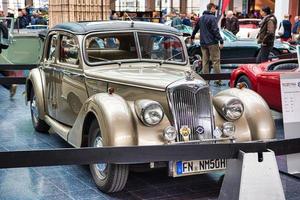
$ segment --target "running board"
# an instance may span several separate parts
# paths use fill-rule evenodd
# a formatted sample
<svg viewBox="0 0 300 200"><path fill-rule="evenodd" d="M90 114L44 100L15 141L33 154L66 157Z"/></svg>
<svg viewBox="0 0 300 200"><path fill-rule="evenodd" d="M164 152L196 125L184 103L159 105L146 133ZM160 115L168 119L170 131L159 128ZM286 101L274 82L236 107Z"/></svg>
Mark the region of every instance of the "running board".
<svg viewBox="0 0 300 200"><path fill-rule="evenodd" d="M61 136L63 139L67 141L68 134L71 129L71 128L60 123L56 121L47 115L46 114L45 119L46 123L52 128L54 132Z"/></svg>

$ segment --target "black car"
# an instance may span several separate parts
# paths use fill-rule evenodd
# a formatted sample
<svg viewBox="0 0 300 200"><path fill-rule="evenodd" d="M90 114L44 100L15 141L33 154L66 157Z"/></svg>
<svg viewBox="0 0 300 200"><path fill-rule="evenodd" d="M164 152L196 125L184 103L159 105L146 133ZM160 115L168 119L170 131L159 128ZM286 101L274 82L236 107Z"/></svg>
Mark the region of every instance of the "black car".
<svg viewBox="0 0 300 200"><path fill-rule="evenodd" d="M239 64L255 62L255 59L262 45L257 44L257 41L252 39L240 39L230 32L226 30L221 30L220 33L224 40L224 47L221 51L221 63L226 64L230 63L231 64ZM293 53L296 57L296 48L292 46L287 43L283 43L278 41L275 41L274 47L270 54L270 58L275 58L280 55ZM201 47L199 41L195 41L193 45L187 45L188 53L189 54L191 63L194 61L197 55L201 56Z"/></svg>

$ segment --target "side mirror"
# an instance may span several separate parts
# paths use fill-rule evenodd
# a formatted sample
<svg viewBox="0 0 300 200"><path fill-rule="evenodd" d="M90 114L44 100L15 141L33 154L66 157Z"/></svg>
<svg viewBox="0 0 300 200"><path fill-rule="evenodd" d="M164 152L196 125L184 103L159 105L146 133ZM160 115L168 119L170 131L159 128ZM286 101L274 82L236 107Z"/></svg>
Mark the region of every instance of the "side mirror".
<svg viewBox="0 0 300 200"><path fill-rule="evenodd" d="M202 67L203 69L202 65L202 61L201 56L196 54L193 59L194 60L192 66L191 65L192 70L193 70L198 74L200 74L202 71Z"/></svg>

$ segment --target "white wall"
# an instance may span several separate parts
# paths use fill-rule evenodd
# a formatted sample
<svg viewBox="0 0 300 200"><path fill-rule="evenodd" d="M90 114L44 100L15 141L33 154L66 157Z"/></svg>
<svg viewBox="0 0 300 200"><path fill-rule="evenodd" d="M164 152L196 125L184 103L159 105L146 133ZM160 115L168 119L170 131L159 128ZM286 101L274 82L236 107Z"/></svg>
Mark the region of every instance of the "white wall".
<svg viewBox="0 0 300 200"><path fill-rule="evenodd" d="M278 21L278 27L280 23L283 19L285 14L289 14L289 0L276 0L275 3L275 15Z"/></svg>
<svg viewBox="0 0 300 200"><path fill-rule="evenodd" d="M200 1L199 14L202 15L202 14L206 9L207 11L207 4L208 4L212 1L208 0L198 0Z"/></svg>

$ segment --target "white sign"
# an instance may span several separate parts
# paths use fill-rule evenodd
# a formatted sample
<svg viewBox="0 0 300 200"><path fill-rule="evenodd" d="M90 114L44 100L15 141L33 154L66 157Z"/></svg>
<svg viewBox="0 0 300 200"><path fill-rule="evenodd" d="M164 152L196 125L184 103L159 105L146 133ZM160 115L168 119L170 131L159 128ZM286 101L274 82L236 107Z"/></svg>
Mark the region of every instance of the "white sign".
<svg viewBox="0 0 300 200"><path fill-rule="evenodd" d="M284 123L293 123L300 122L300 115L299 117L300 109L300 73L295 73L294 72L292 77L287 75L286 74L281 76L281 91L282 101L283 119ZM294 76L297 75L298 74L298 76Z"/></svg>
<svg viewBox="0 0 300 200"><path fill-rule="evenodd" d="M239 12L242 13L243 9L243 0L235 0L234 3L234 10L235 12Z"/></svg>

